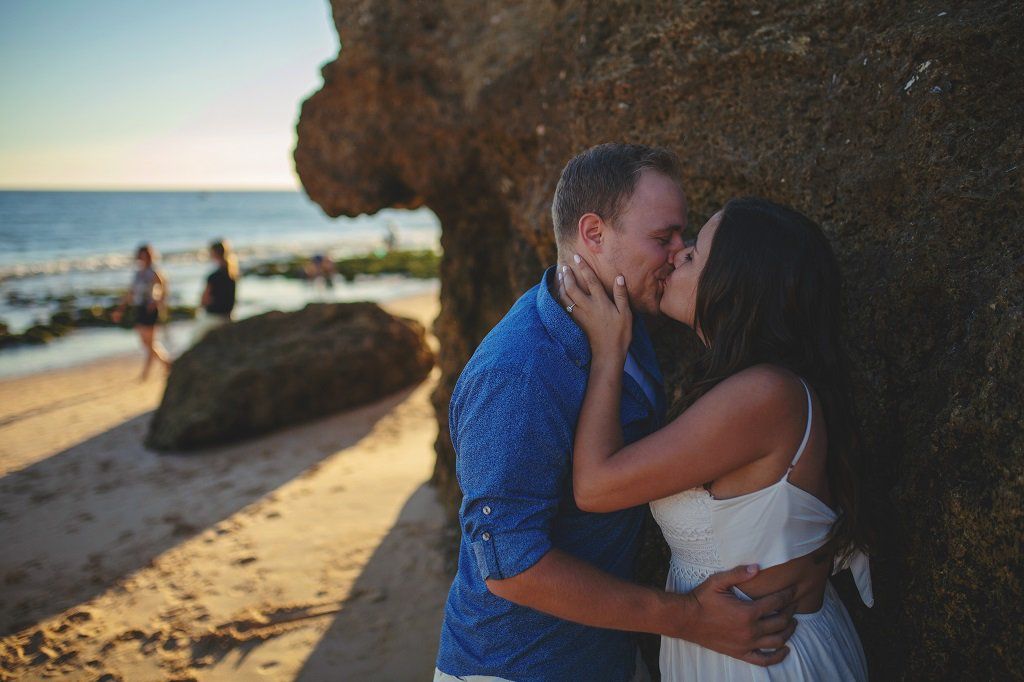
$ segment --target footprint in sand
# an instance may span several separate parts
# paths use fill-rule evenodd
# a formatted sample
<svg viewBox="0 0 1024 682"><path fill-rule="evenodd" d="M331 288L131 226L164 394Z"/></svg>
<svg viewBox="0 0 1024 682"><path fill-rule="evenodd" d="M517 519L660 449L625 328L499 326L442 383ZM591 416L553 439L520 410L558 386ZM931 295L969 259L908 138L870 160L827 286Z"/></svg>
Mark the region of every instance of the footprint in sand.
<svg viewBox="0 0 1024 682"><path fill-rule="evenodd" d="M183 536L192 535L198 532L200 528L187 522L177 515L166 515L162 518L163 522L172 526L171 532L172 536Z"/></svg>
<svg viewBox="0 0 1024 682"><path fill-rule="evenodd" d="M44 503L57 496L57 492L53 491L44 491L40 492L36 492L30 497L31 502L36 504L40 504Z"/></svg>
<svg viewBox="0 0 1024 682"><path fill-rule="evenodd" d="M15 585L25 580L29 575L27 571L20 569L16 569L9 572L4 576L4 584L9 585Z"/></svg>

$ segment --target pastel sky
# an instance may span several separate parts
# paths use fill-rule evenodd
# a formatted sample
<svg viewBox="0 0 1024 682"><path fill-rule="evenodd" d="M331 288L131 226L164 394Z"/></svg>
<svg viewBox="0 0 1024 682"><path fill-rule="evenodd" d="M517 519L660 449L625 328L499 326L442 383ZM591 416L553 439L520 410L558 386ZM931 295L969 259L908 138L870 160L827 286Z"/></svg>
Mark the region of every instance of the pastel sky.
<svg viewBox="0 0 1024 682"><path fill-rule="evenodd" d="M301 101L321 86L320 65L335 58L340 48L326 0L0 0L0 188L55 188L80 189L151 188L253 189L298 187L291 156L295 141L294 129Z"/></svg>

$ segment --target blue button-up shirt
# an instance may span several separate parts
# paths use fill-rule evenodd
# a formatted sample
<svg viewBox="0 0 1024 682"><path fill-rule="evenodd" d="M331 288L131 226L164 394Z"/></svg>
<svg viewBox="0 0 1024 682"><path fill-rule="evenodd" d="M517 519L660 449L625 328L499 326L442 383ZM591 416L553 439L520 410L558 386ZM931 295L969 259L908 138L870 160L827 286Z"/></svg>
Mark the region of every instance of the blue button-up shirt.
<svg viewBox="0 0 1024 682"><path fill-rule="evenodd" d="M555 271L551 267L538 285L527 291L481 343L458 380L450 405L449 418L458 480L464 496L460 511L462 537L457 573L447 601L437 664L439 670L452 675L492 675L515 681L552 680L628 681L634 671L636 647L631 634L576 624L503 600L488 591L485 579L507 579L527 570L555 547L616 576L631 579L644 513L643 506L602 515L578 510L572 493L571 458L575 428L588 378L590 351L585 335L548 290ZM634 379L624 372L620 419L627 444L657 429L664 421L665 401L654 351L642 322L636 315L630 352L656 388L654 405Z"/></svg>

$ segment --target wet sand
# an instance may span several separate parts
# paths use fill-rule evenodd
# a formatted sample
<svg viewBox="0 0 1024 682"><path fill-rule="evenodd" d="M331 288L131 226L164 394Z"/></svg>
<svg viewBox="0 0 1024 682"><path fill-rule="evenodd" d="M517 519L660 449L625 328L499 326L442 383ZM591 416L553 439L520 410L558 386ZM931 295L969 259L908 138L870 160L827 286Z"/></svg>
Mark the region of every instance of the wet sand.
<svg viewBox="0 0 1024 682"><path fill-rule="evenodd" d="M185 456L157 455L141 446L146 424L162 393L162 378L138 383L139 358L132 356L0 382L0 662L1 679L245 680L430 679L443 604L450 578L444 570L444 513L426 482L431 471L436 424L428 397L438 377L371 405L243 443ZM384 306L428 324L438 313L437 297L423 296Z"/></svg>

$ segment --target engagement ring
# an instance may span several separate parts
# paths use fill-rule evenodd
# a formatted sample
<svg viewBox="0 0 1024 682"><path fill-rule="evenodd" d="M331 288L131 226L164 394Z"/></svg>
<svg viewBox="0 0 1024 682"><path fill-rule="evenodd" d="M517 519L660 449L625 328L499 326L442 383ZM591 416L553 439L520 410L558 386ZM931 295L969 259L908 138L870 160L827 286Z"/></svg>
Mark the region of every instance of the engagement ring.
<svg viewBox="0 0 1024 682"><path fill-rule="evenodd" d="M566 307L566 311L571 315L576 304L574 303L573 303L567 306Z"/></svg>

